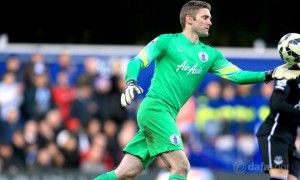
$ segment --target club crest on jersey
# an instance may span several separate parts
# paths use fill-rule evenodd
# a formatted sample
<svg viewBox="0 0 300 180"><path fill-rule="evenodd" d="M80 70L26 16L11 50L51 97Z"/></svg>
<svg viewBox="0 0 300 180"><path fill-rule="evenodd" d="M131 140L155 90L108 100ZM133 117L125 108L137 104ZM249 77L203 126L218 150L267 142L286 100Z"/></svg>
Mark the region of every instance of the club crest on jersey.
<svg viewBox="0 0 300 180"><path fill-rule="evenodd" d="M174 134L170 136L170 140L172 144L177 145L180 143L180 139L178 135Z"/></svg>
<svg viewBox="0 0 300 180"><path fill-rule="evenodd" d="M275 156L274 163L277 165L279 165L283 163L283 160L281 156Z"/></svg>
<svg viewBox="0 0 300 180"><path fill-rule="evenodd" d="M207 53L203 52L199 52L198 55L199 59L203 62L206 62L208 59L209 58Z"/></svg>

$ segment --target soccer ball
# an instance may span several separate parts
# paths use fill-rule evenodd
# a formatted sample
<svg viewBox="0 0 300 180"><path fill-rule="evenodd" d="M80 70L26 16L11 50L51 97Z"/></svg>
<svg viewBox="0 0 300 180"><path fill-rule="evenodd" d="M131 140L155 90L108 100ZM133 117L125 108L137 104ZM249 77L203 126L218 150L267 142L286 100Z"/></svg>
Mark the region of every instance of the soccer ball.
<svg viewBox="0 0 300 180"><path fill-rule="evenodd" d="M281 58L284 61L291 64L298 63L300 62L300 34L294 33L291 33L284 35L280 40L278 44L278 51Z"/></svg>

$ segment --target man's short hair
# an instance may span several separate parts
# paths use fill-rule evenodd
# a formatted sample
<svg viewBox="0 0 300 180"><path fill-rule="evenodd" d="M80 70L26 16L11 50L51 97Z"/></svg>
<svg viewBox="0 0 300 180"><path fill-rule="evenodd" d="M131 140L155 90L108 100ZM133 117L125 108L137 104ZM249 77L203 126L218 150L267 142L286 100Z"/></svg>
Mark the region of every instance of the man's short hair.
<svg viewBox="0 0 300 180"><path fill-rule="evenodd" d="M183 6L180 13L180 23L183 30L185 27L185 23L186 23L185 19L187 15L189 15L193 17L195 20L195 17L199 9L205 8L209 9L210 12L211 10L211 5L208 3L204 1L191 0L184 5Z"/></svg>

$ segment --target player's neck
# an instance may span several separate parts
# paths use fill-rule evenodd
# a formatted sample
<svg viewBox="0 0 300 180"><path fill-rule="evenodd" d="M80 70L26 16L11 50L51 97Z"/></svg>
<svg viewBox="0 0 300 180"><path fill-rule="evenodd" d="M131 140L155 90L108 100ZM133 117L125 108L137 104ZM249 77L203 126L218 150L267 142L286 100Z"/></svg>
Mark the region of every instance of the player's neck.
<svg viewBox="0 0 300 180"><path fill-rule="evenodd" d="M185 38L189 39L192 44L198 44L199 42L199 36L196 34L190 31L185 30L184 29L182 33L187 37Z"/></svg>

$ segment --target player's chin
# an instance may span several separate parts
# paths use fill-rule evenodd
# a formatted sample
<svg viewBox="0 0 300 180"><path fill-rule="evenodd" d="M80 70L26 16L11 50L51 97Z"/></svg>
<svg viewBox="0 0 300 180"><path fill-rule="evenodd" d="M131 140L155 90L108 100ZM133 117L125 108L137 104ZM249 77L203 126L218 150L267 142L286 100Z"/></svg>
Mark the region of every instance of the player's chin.
<svg viewBox="0 0 300 180"><path fill-rule="evenodd" d="M208 37L209 35L208 31L207 33L203 33L198 37Z"/></svg>

